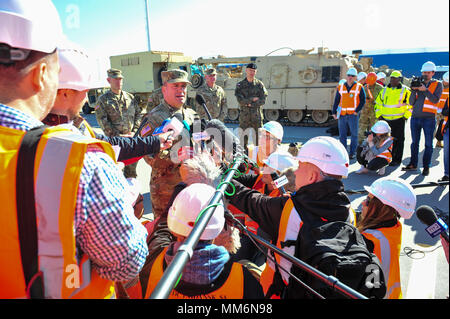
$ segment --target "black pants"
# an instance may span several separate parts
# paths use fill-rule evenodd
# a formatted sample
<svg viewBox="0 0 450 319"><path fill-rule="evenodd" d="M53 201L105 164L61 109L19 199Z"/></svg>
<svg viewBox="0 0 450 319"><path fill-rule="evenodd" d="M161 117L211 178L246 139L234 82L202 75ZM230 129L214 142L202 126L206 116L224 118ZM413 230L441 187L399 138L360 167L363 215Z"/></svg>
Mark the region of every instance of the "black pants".
<svg viewBox="0 0 450 319"><path fill-rule="evenodd" d="M356 154L356 156L358 163L362 165L368 169L372 171L376 171L388 165L389 164L387 159L383 158L377 157L373 159L369 162L363 157L361 155L362 147L358 146Z"/></svg>
<svg viewBox="0 0 450 319"><path fill-rule="evenodd" d="M388 120L381 118L387 122L391 128L391 135L394 139L392 149L392 162L402 163L402 160L404 147L405 133L405 125L406 119L402 117L402 118L394 120Z"/></svg>

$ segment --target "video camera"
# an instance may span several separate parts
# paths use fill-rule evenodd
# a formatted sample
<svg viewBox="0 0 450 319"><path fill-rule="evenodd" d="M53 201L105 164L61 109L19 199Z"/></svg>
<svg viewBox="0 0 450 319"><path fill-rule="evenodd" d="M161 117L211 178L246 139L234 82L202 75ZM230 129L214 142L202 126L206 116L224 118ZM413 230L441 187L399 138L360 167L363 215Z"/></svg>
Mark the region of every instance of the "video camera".
<svg viewBox="0 0 450 319"><path fill-rule="evenodd" d="M410 87L413 88L417 88L419 87L423 84L425 84L425 78L422 76L418 76L420 77L413 76L412 78Z"/></svg>

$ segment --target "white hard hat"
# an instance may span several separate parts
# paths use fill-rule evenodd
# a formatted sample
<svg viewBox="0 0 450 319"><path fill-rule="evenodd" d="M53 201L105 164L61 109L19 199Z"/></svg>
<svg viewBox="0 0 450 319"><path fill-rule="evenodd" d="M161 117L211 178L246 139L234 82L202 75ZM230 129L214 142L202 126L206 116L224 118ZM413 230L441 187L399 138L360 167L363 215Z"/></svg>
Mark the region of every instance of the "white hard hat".
<svg viewBox="0 0 450 319"><path fill-rule="evenodd" d="M386 74L384 72L381 72L377 73L377 80L381 79L385 79L386 78Z"/></svg>
<svg viewBox="0 0 450 319"><path fill-rule="evenodd" d="M367 77L367 73L365 72L359 72L357 76L357 81L359 81Z"/></svg>
<svg viewBox="0 0 450 319"><path fill-rule="evenodd" d="M54 51L63 37L61 22L57 11L51 0L0 0L0 43L4 43L15 49L21 49L39 51L49 53ZM24 60L20 58L15 60Z"/></svg>
<svg viewBox="0 0 450 319"><path fill-rule="evenodd" d="M281 141L283 139L284 131L283 127L282 126L279 122L275 121L269 121L262 126L262 130L263 129Z"/></svg>
<svg viewBox="0 0 450 319"><path fill-rule="evenodd" d="M348 75L357 76L357 72L356 68L352 67L350 68L349 68L346 74Z"/></svg>
<svg viewBox="0 0 450 319"><path fill-rule="evenodd" d="M422 66L421 71L422 72L432 72L436 71L436 65L432 62L430 61L425 62Z"/></svg>
<svg viewBox="0 0 450 319"><path fill-rule="evenodd" d="M290 153L281 151L271 153L267 159L263 160L263 163L267 166L274 170L280 171L280 172L292 167L296 168L298 166L298 162Z"/></svg>
<svg viewBox="0 0 450 319"><path fill-rule="evenodd" d="M386 121L382 120L379 120L372 126L371 131L377 134L380 134L391 133L391 129L389 125Z"/></svg>
<svg viewBox="0 0 450 319"><path fill-rule="evenodd" d="M408 219L413 215L416 204L416 196L410 184L401 178L391 177L387 176L379 179L372 183L371 187L365 186L364 187L367 191L379 199L382 203L395 209L403 218Z"/></svg>
<svg viewBox="0 0 450 319"><path fill-rule="evenodd" d="M216 190L211 186L206 184L194 183L182 190L176 197L172 205L169 209L168 214L167 221L169 229L174 233L182 236L187 237L190 233L200 212L208 205ZM202 240L211 240L217 237L223 229L225 221L223 203L221 202L222 205L216 207L215 211L208 223L200 238Z"/></svg>
<svg viewBox="0 0 450 319"><path fill-rule="evenodd" d="M447 73L444 73L443 77L443 81L449 83L449 71L445 72Z"/></svg>
<svg viewBox="0 0 450 319"><path fill-rule="evenodd" d="M325 136L319 136L309 140L301 147L297 156L297 159L303 162L312 163L321 169L324 173L346 177L348 176L349 157L345 147L337 140L331 137Z"/></svg>
<svg viewBox="0 0 450 319"><path fill-rule="evenodd" d="M59 89L74 89L72 90L82 91L98 87L98 85L92 80L94 79L92 62L82 49L70 42L66 41L58 50L60 68L59 81Z"/></svg>

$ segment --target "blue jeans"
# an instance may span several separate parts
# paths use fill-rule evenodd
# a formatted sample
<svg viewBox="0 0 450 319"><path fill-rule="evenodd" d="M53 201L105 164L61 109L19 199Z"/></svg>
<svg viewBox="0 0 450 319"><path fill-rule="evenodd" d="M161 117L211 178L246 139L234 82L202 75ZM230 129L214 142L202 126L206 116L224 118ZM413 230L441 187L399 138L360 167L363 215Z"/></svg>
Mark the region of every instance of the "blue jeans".
<svg viewBox="0 0 450 319"><path fill-rule="evenodd" d="M411 148L411 159L410 164L416 167L418 166L418 160L419 146L421 135L421 131L424 130L425 142L425 148L423 156L423 168L430 168L431 159L433 151L433 144L434 132L436 124L435 118L411 118L410 126L411 130L412 141Z"/></svg>
<svg viewBox="0 0 450 319"><path fill-rule="evenodd" d="M444 175L449 176L449 135L450 130L448 127L447 129L443 136L444 150Z"/></svg>
<svg viewBox="0 0 450 319"><path fill-rule="evenodd" d="M356 114L340 116L338 120L339 137L340 141L347 150L347 133L350 129L351 139L350 150L349 155L355 155L358 144L358 122L359 116L355 113Z"/></svg>

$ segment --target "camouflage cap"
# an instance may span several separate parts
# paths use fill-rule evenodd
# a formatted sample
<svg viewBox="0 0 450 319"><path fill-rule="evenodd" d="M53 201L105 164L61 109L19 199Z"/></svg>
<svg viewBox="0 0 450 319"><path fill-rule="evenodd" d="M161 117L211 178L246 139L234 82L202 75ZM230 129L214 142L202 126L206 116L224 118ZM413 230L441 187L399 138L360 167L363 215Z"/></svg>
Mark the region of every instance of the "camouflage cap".
<svg viewBox="0 0 450 319"><path fill-rule="evenodd" d="M206 70L205 73L207 75L212 75L217 74L217 72L215 68L210 68Z"/></svg>
<svg viewBox="0 0 450 319"><path fill-rule="evenodd" d="M161 76L163 83L175 83L182 82L191 84L191 83L188 79L188 74L186 71L179 69L170 69L172 70L162 71Z"/></svg>
<svg viewBox="0 0 450 319"><path fill-rule="evenodd" d="M122 71L117 69L112 68L107 71L107 74L110 79L111 78L123 78Z"/></svg>

